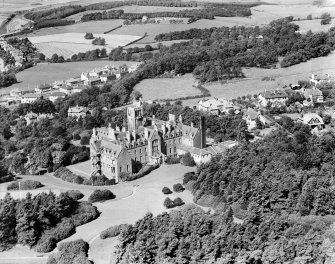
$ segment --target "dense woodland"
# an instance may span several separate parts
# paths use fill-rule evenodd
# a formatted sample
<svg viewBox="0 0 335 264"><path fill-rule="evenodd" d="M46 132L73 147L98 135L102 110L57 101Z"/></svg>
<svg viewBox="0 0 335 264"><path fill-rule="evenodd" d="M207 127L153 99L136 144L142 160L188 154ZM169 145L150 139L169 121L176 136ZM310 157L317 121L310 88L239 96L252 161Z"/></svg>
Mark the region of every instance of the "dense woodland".
<svg viewBox="0 0 335 264"><path fill-rule="evenodd" d="M39 252L50 252L56 247L56 243L74 234L76 226L82 225L97 218L99 214L96 207L86 202L78 202L62 192L58 197L51 192L49 193L41 193L33 197L29 192L24 199L18 200L13 199L8 193L4 199L0 199L0 234L0 251L6 250L12 247L17 243L33 247Z"/></svg>
<svg viewBox="0 0 335 264"><path fill-rule="evenodd" d="M176 12L158 12L136 13L126 13L122 10L113 10L86 14L82 16L81 21L84 22L94 20L119 19L124 19L132 21L138 19L142 19L143 15L149 18L164 17L169 17L190 18L189 22L193 22L200 19L214 19L216 15L218 17L250 16L251 14L250 8L242 5L240 6L235 6L225 9L218 7L207 8L201 9L195 9L183 10Z"/></svg>
<svg viewBox="0 0 335 264"><path fill-rule="evenodd" d="M304 263L324 263L327 258L326 252L333 249L334 235L329 225L335 220L335 215L334 176L334 161L335 137L331 133L318 137L312 136L308 127L293 124L293 126L286 126L287 131L281 130L274 132L262 140L236 147L224 155L219 155L210 162L199 167L195 175L189 174L184 179L185 186L193 192L195 202L217 208L214 214L207 213L198 208L189 208L178 212L164 213L156 217L149 214L132 226L128 226L121 231L118 248L118 263L285 263L292 263L303 258L309 261ZM233 216L243 221L234 221Z"/></svg>

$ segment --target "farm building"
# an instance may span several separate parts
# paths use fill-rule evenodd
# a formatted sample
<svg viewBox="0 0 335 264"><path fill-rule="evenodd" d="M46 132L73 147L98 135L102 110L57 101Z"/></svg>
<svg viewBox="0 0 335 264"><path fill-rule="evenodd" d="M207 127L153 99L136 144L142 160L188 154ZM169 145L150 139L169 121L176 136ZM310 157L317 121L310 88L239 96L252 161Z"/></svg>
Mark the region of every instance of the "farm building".
<svg viewBox="0 0 335 264"><path fill-rule="evenodd" d="M261 106L265 107L271 104L271 106L279 106L284 105L288 98L288 94L285 91L277 89L278 90L266 91L265 91L259 94L258 99L259 97L259 102Z"/></svg>

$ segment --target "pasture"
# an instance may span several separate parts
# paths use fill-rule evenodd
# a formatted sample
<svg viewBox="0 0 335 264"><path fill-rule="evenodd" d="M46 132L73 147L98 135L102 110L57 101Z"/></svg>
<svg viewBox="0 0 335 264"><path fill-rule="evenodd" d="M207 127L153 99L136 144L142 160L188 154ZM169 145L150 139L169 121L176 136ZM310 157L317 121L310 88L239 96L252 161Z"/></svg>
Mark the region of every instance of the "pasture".
<svg viewBox="0 0 335 264"><path fill-rule="evenodd" d="M232 80L227 83L223 84L215 82L204 85L210 92L213 97L221 97L229 99L233 99L243 95L256 94L265 90L271 90L287 86L291 83L296 83L300 80L308 80L312 73L319 74L323 74L328 73L333 76L335 75L335 53L333 53L328 56L312 59L306 62L286 68L269 69L253 68L244 68L243 71L246 77L246 78L238 80ZM195 95L191 89L194 79L191 74L186 74L185 76L173 79L148 79L143 81L134 88L143 94L144 100L148 100L174 98ZM169 91L172 91L171 94L183 89L184 92L182 96L171 97L165 92L167 87L169 87ZM200 99L190 99L182 101L184 105L191 106L196 105ZM270 81L261 80L265 77L270 77ZM185 78L185 83L181 84L180 83L181 78Z"/></svg>
<svg viewBox="0 0 335 264"><path fill-rule="evenodd" d="M145 79L136 85L134 89L142 93L144 100L168 99L174 99L187 96L201 95L201 91L193 87L194 79L191 74L187 74L181 77L169 78Z"/></svg>
<svg viewBox="0 0 335 264"><path fill-rule="evenodd" d="M38 64L38 65L20 72L16 76L19 82L9 87L0 89L0 94L4 94L15 88L22 90L33 90L37 85L45 83L50 83L59 80L65 80L69 78L79 76L82 72L86 72L98 67L102 67L106 65L111 64L116 66L124 64L131 66L133 62L128 62L120 61L116 62L105 60L100 60L98 61L85 61L64 63L48 64Z"/></svg>
<svg viewBox="0 0 335 264"><path fill-rule="evenodd" d="M33 37L29 37L29 39L32 43L36 45L39 51L46 55L47 58L51 58L54 53L64 56L64 58L68 58L75 54L79 52L85 52L89 50L106 48L107 52L119 46L124 46L142 37L141 36L127 35L101 34L94 34L94 37L100 37L106 39L106 45L92 45L92 40L88 40L84 38L85 33L64 33L62 34L55 34L40 36Z"/></svg>
<svg viewBox="0 0 335 264"><path fill-rule="evenodd" d="M334 18L331 23L327 25L321 25L320 23L320 19L313 19L315 20L310 20L294 21L295 24L299 25L300 29L300 32L304 34L305 33L309 30L311 30L316 33L318 32L325 31L325 32L329 30L330 28L335 26L335 23Z"/></svg>

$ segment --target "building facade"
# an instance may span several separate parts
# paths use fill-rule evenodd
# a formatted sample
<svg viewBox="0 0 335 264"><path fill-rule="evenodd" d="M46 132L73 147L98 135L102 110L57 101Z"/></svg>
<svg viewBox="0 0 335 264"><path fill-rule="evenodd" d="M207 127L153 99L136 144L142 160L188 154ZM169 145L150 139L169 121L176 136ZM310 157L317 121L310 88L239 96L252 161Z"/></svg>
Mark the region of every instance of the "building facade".
<svg viewBox="0 0 335 264"><path fill-rule="evenodd" d="M138 165L147 163L152 164L163 163L167 157L177 157L189 151L198 163L210 161L211 154L205 150L206 146L205 119L201 118L199 128L183 124L181 115L177 120L173 114L169 114L169 117L167 121L156 119L155 116L149 117L144 117L143 113L142 100L134 101L132 106L127 108L127 115L128 129L116 127L115 129L110 126L99 128L94 128L90 141L90 150L93 174L100 173L111 179L115 179L117 183L121 173L132 173L137 170Z"/></svg>

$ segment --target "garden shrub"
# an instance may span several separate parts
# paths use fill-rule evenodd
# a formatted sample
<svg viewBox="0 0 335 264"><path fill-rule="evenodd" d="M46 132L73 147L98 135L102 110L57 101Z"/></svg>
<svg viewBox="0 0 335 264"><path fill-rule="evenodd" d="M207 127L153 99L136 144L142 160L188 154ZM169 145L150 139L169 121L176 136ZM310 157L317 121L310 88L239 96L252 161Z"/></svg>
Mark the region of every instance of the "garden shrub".
<svg viewBox="0 0 335 264"><path fill-rule="evenodd" d="M180 206L185 204L183 200L179 197L177 197L177 198L173 200L174 207L175 206Z"/></svg>
<svg viewBox="0 0 335 264"><path fill-rule="evenodd" d="M39 188L44 186L40 183L42 182L31 180L22 180L24 181L20 181L20 189L23 190L31 190ZM7 190L19 190L19 182L17 181L12 183L7 186Z"/></svg>
<svg viewBox="0 0 335 264"><path fill-rule="evenodd" d="M176 184L174 184L173 187L173 191L179 193L184 191L184 188L182 184L178 183Z"/></svg>
<svg viewBox="0 0 335 264"><path fill-rule="evenodd" d="M172 200L168 197L164 200L164 206L168 209L175 207L174 206L174 204Z"/></svg>
<svg viewBox="0 0 335 264"><path fill-rule="evenodd" d="M183 155L180 162L182 162L180 163L186 166L190 166L191 167L196 165L194 160L190 153L188 151L187 153Z"/></svg>
<svg viewBox="0 0 335 264"><path fill-rule="evenodd" d="M88 201L92 203L102 201L110 200L115 198L115 195L109 190L94 190L92 194L89 196Z"/></svg>
<svg viewBox="0 0 335 264"><path fill-rule="evenodd" d="M132 174L132 175L128 173L123 176L126 181L130 181L135 180L139 178L143 177L159 167L159 164L156 164L152 165L147 165L143 166L139 172L135 174Z"/></svg>
<svg viewBox="0 0 335 264"><path fill-rule="evenodd" d="M81 145L89 145L90 141L90 137L87 135L85 135L81 137L80 142Z"/></svg>
<svg viewBox="0 0 335 264"><path fill-rule="evenodd" d="M180 163L180 158L178 157L167 157L165 161L165 164L176 164Z"/></svg>
<svg viewBox="0 0 335 264"><path fill-rule="evenodd" d="M168 195L166 194L170 194L173 192L167 187L163 187L162 191L164 195L165 194Z"/></svg>
<svg viewBox="0 0 335 264"><path fill-rule="evenodd" d="M111 238L119 235L122 229L128 226L127 224L119 224L121 225L116 225L108 228L104 230L100 233L100 238L102 239Z"/></svg>
<svg viewBox="0 0 335 264"><path fill-rule="evenodd" d="M79 190L68 190L70 191L66 191L65 194L70 197L74 200L76 201L82 199L84 197L84 193L83 195Z"/></svg>

